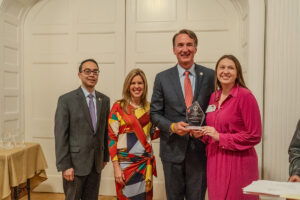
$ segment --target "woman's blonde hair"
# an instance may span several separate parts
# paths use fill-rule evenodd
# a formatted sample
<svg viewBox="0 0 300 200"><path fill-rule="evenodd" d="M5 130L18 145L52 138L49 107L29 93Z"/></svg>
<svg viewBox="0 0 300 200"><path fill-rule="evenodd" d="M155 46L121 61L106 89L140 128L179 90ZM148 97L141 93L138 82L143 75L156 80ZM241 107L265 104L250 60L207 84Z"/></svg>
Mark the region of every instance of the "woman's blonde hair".
<svg viewBox="0 0 300 200"><path fill-rule="evenodd" d="M137 68L132 70L131 70L126 77L123 85L122 98L120 101L120 104L123 110L127 113L129 113L128 112L127 108L131 101L131 97L130 88L131 83L134 77L139 76L142 78L144 85L144 89L143 93L141 97L141 105L144 109L147 103L147 99L148 85L146 77L144 73L141 69Z"/></svg>

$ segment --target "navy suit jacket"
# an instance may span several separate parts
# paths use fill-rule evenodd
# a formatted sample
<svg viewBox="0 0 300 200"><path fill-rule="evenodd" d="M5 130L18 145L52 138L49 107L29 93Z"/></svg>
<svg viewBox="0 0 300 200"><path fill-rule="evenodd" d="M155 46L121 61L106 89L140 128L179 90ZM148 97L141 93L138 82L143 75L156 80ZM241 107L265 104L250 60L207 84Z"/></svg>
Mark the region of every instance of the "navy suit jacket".
<svg viewBox="0 0 300 200"><path fill-rule="evenodd" d="M186 110L185 99L181 88L177 65L171 68L157 74L155 79L150 111L151 113L151 122L160 129L160 156L163 161L178 163L182 162L185 158L187 146L190 139L189 134L182 136L175 134L170 135L170 123L182 121L186 122ZM195 71L196 75L194 96L193 101L198 101L203 111L206 112L210 97L214 89L214 71L205 67L195 64ZM200 140L193 139L196 144L195 148L199 149L199 153L205 154L205 146Z"/></svg>

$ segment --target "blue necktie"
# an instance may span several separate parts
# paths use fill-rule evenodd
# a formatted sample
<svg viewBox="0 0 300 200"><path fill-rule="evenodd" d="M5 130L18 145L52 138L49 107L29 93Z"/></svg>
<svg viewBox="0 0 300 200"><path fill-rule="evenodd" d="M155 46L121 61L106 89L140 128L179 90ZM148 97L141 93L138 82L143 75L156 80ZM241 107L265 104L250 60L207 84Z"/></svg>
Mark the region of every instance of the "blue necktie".
<svg viewBox="0 0 300 200"><path fill-rule="evenodd" d="M92 121L93 126L94 130L95 132L96 130L96 122L97 124L96 120L95 107L93 99L94 96L91 94L89 94L88 97L90 98L89 105L89 110Z"/></svg>

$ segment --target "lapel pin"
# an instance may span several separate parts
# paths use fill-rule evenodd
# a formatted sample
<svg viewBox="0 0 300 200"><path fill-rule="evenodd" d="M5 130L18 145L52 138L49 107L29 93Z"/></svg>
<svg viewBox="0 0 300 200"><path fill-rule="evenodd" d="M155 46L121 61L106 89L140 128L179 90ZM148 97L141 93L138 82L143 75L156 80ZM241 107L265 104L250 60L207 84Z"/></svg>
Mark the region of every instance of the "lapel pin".
<svg viewBox="0 0 300 200"><path fill-rule="evenodd" d="M98 101L101 101L101 98L99 96Z"/></svg>
<svg viewBox="0 0 300 200"><path fill-rule="evenodd" d="M203 72L198 73L201 75L199 76L203 76Z"/></svg>

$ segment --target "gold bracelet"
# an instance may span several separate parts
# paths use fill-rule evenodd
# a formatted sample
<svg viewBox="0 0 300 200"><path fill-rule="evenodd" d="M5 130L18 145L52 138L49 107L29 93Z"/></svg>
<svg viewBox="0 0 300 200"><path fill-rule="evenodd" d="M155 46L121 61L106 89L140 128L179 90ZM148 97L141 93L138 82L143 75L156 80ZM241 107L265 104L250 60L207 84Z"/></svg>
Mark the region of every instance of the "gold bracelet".
<svg viewBox="0 0 300 200"><path fill-rule="evenodd" d="M171 126L171 130L174 134L174 127L175 123L172 123Z"/></svg>

